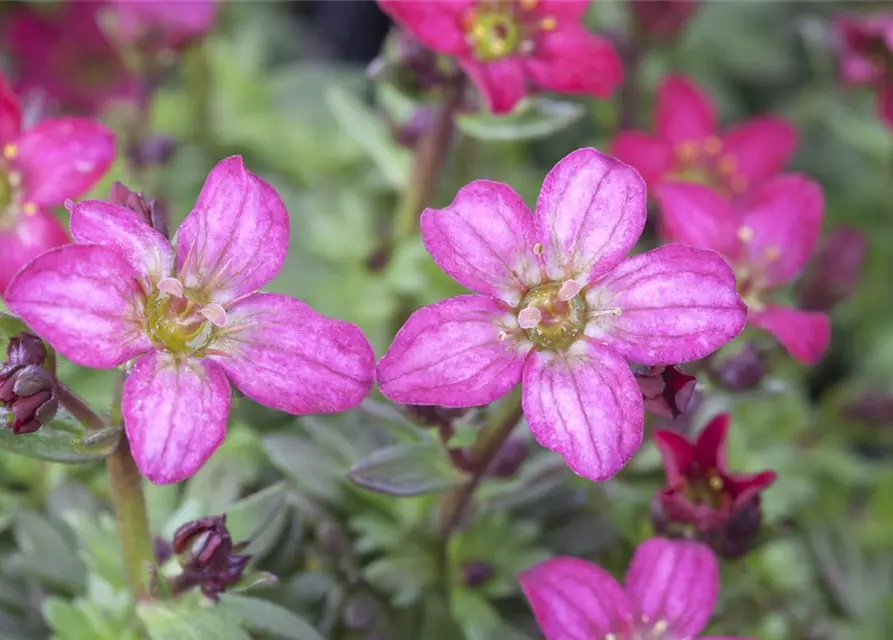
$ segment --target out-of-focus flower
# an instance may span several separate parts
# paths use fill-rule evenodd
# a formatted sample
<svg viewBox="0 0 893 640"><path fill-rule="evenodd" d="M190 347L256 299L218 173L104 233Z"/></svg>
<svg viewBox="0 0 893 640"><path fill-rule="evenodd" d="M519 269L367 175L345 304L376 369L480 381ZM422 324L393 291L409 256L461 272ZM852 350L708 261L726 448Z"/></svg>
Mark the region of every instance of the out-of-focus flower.
<svg viewBox="0 0 893 640"><path fill-rule="evenodd" d="M620 585L609 573L594 564L573 557L558 557L542 562L520 575L521 585L546 640L619 640L623 639L666 640L693 639L706 627L712 615L719 589L719 570L717 560L709 548L698 542L650 538L638 546L629 566L624 585ZM730 638L702 637L702 640L733 640Z"/></svg>
<svg viewBox="0 0 893 640"><path fill-rule="evenodd" d="M893 393L879 390L871 390L864 393L846 403L841 410L842 416L846 419L859 421L877 427L893 425Z"/></svg>
<svg viewBox="0 0 893 640"><path fill-rule="evenodd" d="M757 347L751 342L746 342L737 353L725 359L719 366L716 372L717 377L725 388L735 391L745 391L754 388L762 379L764 372L763 359Z"/></svg>
<svg viewBox="0 0 893 640"><path fill-rule="evenodd" d="M675 37L699 9L700 2L696 0L632 0L630 7L639 29L643 33L650 38L667 39Z"/></svg>
<svg viewBox="0 0 893 640"><path fill-rule="evenodd" d="M335 412L354 407L366 397L374 379L374 354L358 327L324 317L300 301L285 296L257 291L280 271L288 248L288 215L278 194L266 183L245 169L239 156L221 161L210 173L196 205L178 230L176 249L136 211L99 201L85 201L71 207L71 231L77 243L46 252L18 274L7 290L8 306L62 354L81 366L110 369L136 358L123 390L122 409L127 436L140 471L153 483L172 483L190 477L224 440L230 405L230 383L256 402L294 414Z"/></svg>
<svg viewBox="0 0 893 640"><path fill-rule="evenodd" d="M160 205L156 199L147 200L142 194L130 191L125 185L116 181L111 188L109 198L109 203L127 208L136 213L142 218L144 222L160 233L165 239L169 235L168 231L167 212L166 207Z"/></svg>
<svg viewBox="0 0 893 640"><path fill-rule="evenodd" d="M212 29L216 20L219 4L214 0L118 0L111 3L101 19L109 21L104 24L111 36L123 44L149 53L180 50Z"/></svg>
<svg viewBox="0 0 893 640"><path fill-rule="evenodd" d="M246 543L234 544L230 533L226 527L226 515L218 515L204 518L186 523L175 532L173 543L173 550L180 558L182 573L171 580L175 593L181 593L187 589L199 586L203 595L217 601L220 593L239 581L251 557L247 555L240 555L235 553L245 547Z"/></svg>
<svg viewBox="0 0 893 640"><path fill-rule="evenodd" d="M710 421L694 443L674 431L656 430L653 437L663 459L667 487L657 492L653 511L657 515L655 527L660 534L675 532L683 534L693 533L706 542L713 544L718 551L733 556L746 552L758 530L760 521L759 495L775 482L776 474L772 470L753 474L730 474L726 468L726 440L730 420L728 415L723 414Z"/></svg>
<svg viewBox="0 0 893 640"><path fill-rule="evenodd" d="M645 409L657 415L671 419L675 419L684 413L695 391L697 382L696 377L686 374L674 365L664 366L658 366L630 365L633 371L642 393Z"/></svg>
<svg viewBox="0 0 893 640"><path fill-rule="evenodd" d="M33 433L54 417L58 408L58 400L56 396L56 382L54 376L42 366L47 354L42 340L31 334L23 333L18 336L10 339L7 346L7 362L0 365L0 404L7 412L5 423L15 435Z"/></svg>
<svg viewBox="0 0 893 640"><path fill-rule="evenodd" d="M114 133L97 122L81 118L51 118L23 131L19 105L4 76L0 72L0 295L18 270L41 253L68 242L67 232L49 209L84 193L102 177L112 164L115 154Z"/></svg>
<svg viewBox="0 0 893 640"><path fill-rule="evenodd" d="M113 100L131 100L137 95L137 81L99 26L99 15L108 7L105 2L73 1L61 3L57 11L36 10L33 6L23 5L16 8L8 18L3 32L6 44L17 65L17 77L16 88L21 96L34 91L43 94L48 102L54 103L64 110L91 115L101 113Z"/></svg>
<svg viewBox="0 0 893 640"><path fill-rule="evenodd" d="M812 364L820 359L830 340L830 323L827 314L803 311L772 303L768 296L771 292L793 281L800 273L818 243L824 210L822 187L813 181L798 175L783 175L767 181L750 195L742 212L733 211L729 203L703 185L670 182L656 186L655 193L661 209L661 223L668 238L674 241L715 250L724 255L734 266L740 294L747 304L749 322L772 334L796 360Z"/></svg>
<svg viewBox="0 0 893 640"><path fill-rule="evenodd" d="M619 57L609 42L588 32L580 23L589 6L589 0L520 0L512 2L495 2L487 0L431 0L423 2L411 0L379 0L379 6L400 25L433 51L456 57L460 66L475 84L494 113L509 113L532 87L561 93L586 94L607 98L622 80L622 67Z"/></svg>
<svg viewBox="0 0 893 640"><path fill-rule="evenodd" d="M654 123L655 135L638 132L622 132L613 142L612 153L637 169L649 185L668 180L693 182L708 185L727 198L738 196L784 169L793 154L797 144L797 135L793 126L781 118L769 116L755 118L720 133L713 103L694 81L679 75L669 75L663 79L658 89Z"/></svg>
<svg viewBox="0 0 893 640"><path fill-rule="evenodd" d="M841 74L846 83L854 85L868 85L874 87L878 94L878 116L889 125L893 127L893 12L882 12L877 14L864 16L848 16L837 18L836 27L842 39L844 48L841 64Z"/></svg>
<svg viewBox="0 0 893 640"><path fill-rule="evenodd" d="M796 286L797 298L800 308L810 311L827 311L849 297L856 285L863 265L867 248L867 238L858 230L840 227L836 229L822 242Z"/></svg>
<svg viewBox="0 0 893 640"><path fill-rule="evenodd" d="M523 380L523 411L539 444L562 455L575 473L598 482L614 475L639 448L643 430L643 398L626 360L657 366L702 358L736 336L744 325L744 306L734 289L734 275L726 262L714 252L674 244L625 259L641 234L645 220L645 185L633 169L593 149L579 149L561 160L545 178L534 215L510 186L481 179L461 188L452 204L442 210L426 209L420 218L424 243L437 264L458 282L478 293L445 300L415 312L399 332L385 356L377 363L381 393L396 402L461 407L485 405L503 396Z"/></svg>

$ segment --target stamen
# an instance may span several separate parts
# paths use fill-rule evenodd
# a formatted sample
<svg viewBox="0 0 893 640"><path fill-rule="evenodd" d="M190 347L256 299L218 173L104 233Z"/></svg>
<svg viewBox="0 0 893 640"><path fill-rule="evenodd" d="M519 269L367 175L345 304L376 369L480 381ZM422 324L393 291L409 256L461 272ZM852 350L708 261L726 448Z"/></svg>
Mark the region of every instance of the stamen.
<svg viewBox="0 0 893 640"><path fill-rule="evenodd" d="M226 326L228 320L226 311L224 307L216 303L212 303L200 309L200 314L209 320L213 324L218 327L222 327Z"/></svg>
<svg viewBox="0 0 893 640"><path fill-rule="evenodd" d="M569 280L564 282L558 292L558 299L565 302L573 298L581 291L582 287L579 283L573 280Z"/></svg>
<svg viewBox="0 0 893 640"><path fill-rule="evenodd" d="M506 341L504 340L508 339L509 335L508 333L504 331L500 331L497 337L497 339L501 342Z"/></svg>
<svg viewBox="0 0 893 640"><path fill-rule="evenodd" d="M741 226L737 231L737 235L739 239L742 243L748 243L752 241L754 236L754 232L753 229L747 226Z"/></svg>
<svg viewBox="0 0 893 640"><path fill-rule="evenodd" d="M535 49L535 43L531 40L523 40L519 46L519 50L521 54L527 55L532 54Z"/></svg>
<svg viewBox="0 0 893 640"><path fill-rule="evenodd" d="M3 155L5 158L10 160L15 158L18 153L18 146L12 143L6 143L3 148Z"/></svg>
<svg viewBox="0 0 893 640"><path fill-rule="evenodd" d="M748 180L743 175L737 174L731 178L731 186L733 190L737 193L742 193L747 189L748 185Z"/></svg>
<svg viewBox="0 0 893 640"><path fill-rule="evenodd" d="M533 253L538 256L540 256L544 254L544 248L542 244L540 243L536 243L533 247Z"/></svg>
<svg viewBox="0 0 893 640"><path fill-rule="evenodd" d="M182 298L184 294L184 286L178 279L169 277L159 281L157 285L158 290L165 293L174 298Z"/></svg>
<svg viewBox="0 0 893 640"><path fill-rule="evenodd" d="M715 475L711 475L708 481L708 485L712 490L717 492L723 489L723 481L719 476Z"/></svg>
<svg viewBox="0 0 893 640"><path fill-rule="evenodd" d="M548 16L543 18L540 25L542 30L547 31L554 31L557 27L557 19L552 16Z"/></svg>
<svg viewBox="0 0 893 640"><path fill-rule="evenodd" d="M734 156L726 154L720 157L717 165L717 169L720 174L726 176L732 175L737 169L737 161Z"/></svg>
<svg viewBox="0 0 893 640"><path fill-rule="evenodd" d="M611 316L618 316L622 315L622 309L617 307L613 308L600 310L590 314L590 317Z"/></svg>
<svg viewBox="0 0 893 640"><path fill-rule="evenodd" d="M39 211L37 206L34 202L28 201L30 202L25 202L22 206L22 210L25 215L30 216L34 216Z"/></svg>
<svg viewBox="0 0 893 640"><path fill-rule="evenodd" d="M520 4L522 8L527 11L535 10L539 3L539 0L520 0Z"/></svg>
<svg viewBox="0 0 893 640"><path fill-rule="evenodd" d="M518 321L520 326L525 329L531 329L537 326L542 320L542 311L537 307L530 306L521 310L518 315Z"/></svg>
<svg viewBox="0 0 893 640"><path fill-rule="evenodd" d="M704 143L704 149L707 154L713 156L719 154L722 149L722 143L720 139L714 136L708 137Z"/></svg>
<svg viewBox="0 0 893 640"><path fill-rule="evenodd" d="M773 245L768 247L764 251L764 257L766 261L771 262L776 260L780 257L781 253L779 247Z"/></svg>
<svg viewBox="0 0 893 640"><path fill-rule="evenodd" d="M69 198L64 201L63 205L66 210L70 213L72 212L75 206L75 204L73 200Z"/></svg>
<svg viewBox="0 0 893 640"><path fill-rule="evenodd" d="M699 151L697 144L691 141L686 141L679 144L676 148L676 156L684 163L689 163L696 159Z"/></svg>
<svg viewBox="0 0 893 640"><path fill-rule="evenodd" d="M668 628L668 622L662 619L657 621L654 626L654 630L660 633L664 633Z"/></svg>

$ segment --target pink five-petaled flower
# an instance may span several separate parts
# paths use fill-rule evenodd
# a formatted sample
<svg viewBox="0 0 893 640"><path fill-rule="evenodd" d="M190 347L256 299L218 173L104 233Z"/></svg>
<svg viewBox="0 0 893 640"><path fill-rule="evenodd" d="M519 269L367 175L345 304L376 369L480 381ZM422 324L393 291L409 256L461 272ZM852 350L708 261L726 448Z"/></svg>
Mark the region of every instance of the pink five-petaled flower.
<svg viewBox="0 0 893 640"><path fill-rule="evenodd" d="M218 8L217 0L174 0L116 0L111 6L112 10L109 14L112 19L111 26L112 36L129 45L138 47L149 53L182 49L185 46L211 29L216 19Z"/></svg>
<svg viewBox="0 0 893 640"><path fill-rule="evenodd" d="M135 211L99 201L84 201L71 208L71 231L77 243L45 253L16 275L7 292L8 306L63 355L82 366L111 369L136 358L123 389L122 410L127 435L139 470L153 483L172 483L188 478L206 461L224 439L230 405L230 383L256 402L294 414L333 412L355 407L367 395L374 378L374 353L361 331L355 326L321 316L299 300L256 290L279 273L288 246L288 214L275 190L245 169L240 157L231 157L219 163L210 173L195 207L179 228L175 249Z"/></svg>
<svg viewBox="0 0 893 640"><path fill-rule="evenodd" d="M482 405L495 401L523 381L523 411L538 443L561 454L575 473L598 482L613 476L640 447L643 429L643 396L626 360L649 365L670 364L702 358L736 336L743 328L746 309L735 291L734 273L716 252L673 244L624 260L642 232L646 216L645 184L633 169L593 149L579 149L561 160L545 178L534 215L509 185L479 180L462 188L451 205L442 210L426 209L420 218L424 243L437 264L459 283L479 293L445 300L414 312L377 366L381 392L395 402L455 407Z"/></svg>
<svg viewBox="0 0 893 640"><path fill-rule="evenodd" d="M851 85L869 85L877 88L878 96L878 109L880 118L893 127L893 11L862 17L852 16L842 17L837 20L836 27L842 38L844 47L841 68L843 80Z"/></svg>
<svg viewBox="0 0 893 640"><path fill-rule="evenodd" d="M654 128L656 137L638 131L622 133L613 141L612 153L638 170L650 186L667 179L696 182L710 186L726 197L738 196L760 182L777 174L787 165L796 147L797 135L793 127L782 119L770 116L758 117L733 127L723 133L719 132L714 105L707 95L691 79L672 74L663 79L657 92Z"/></svg>
<svg viewBox="0 0 893 640"><path fill-rule="evenodd" d="M435 52L455 56L463 69L483 95L493 113L509 113L527 92L528 85L561 93L586 94L607 98L622 80L622 64L610 42L588 32L580 23L589 6L589 0L379 0L379 6L397 22Z"/></svg>
<svg viewBox="0 0 893 640"><path fill-rule="evenodd" d="M669 240L715 250L722 254L733 264L737 277L739 292L747 304L749 322L773 335L793 357L802 362L812 364L820 359L830 340L830 323L826 314L805 312L772 303L766 298L770 292L794 280L802 270L819 240L824 208L823 193L818 184L800 175L782 175L767 181L750 195L742 211L734 212L729 203L704 186L684 183L663 183L654 190L661 212L661 225Z"/></svg>
<svg viewBox="0 0 893 640"><path fill-rule="evenodd" d="M651 538L638 545L628 569L624 586L620 585L609 573L594 564L573 557L557 557L543 562L521 574L519 580L546 640L691 640L704 629L712 615L719 589L719 572L717 560L709 548L698 542ZM710 637L702 640L735 640L731 638Z"/></svg>
<svg viewBox="0 0 893 640"><path fill-rule="evenodd" d="M115 154L114 132L97 122L80 118L54 118L45 120L22 132L22 115L17 98L12 92L4 76L0 72L0 296L18 270L39 254L69 241L66 230L47 208L63 204L66 199L80 196L97 182L112 164Z"/></svg>

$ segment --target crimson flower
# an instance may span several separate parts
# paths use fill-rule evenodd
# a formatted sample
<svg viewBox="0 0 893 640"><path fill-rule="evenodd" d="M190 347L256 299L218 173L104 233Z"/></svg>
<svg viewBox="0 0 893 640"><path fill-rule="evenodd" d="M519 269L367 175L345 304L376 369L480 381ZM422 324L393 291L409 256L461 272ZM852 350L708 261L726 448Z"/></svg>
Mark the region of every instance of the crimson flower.
<svg viewBox="0 0 893 640"><path fill-rule="evenodd" d="M99 201L85 201L70 207L72 233L77 243L46 252L17 274L7 291L8 306L61 354L81 366L107 370L133 361L123 390L122 411L126 432L138 468L152 483L177 483L195 473L221 444L225 436L230 406L230 384L260 404L294 414L325 413L351 409L365 398L374 380L374 354L358 327L324 317L300 301L282 295L257 291L280 271L288 249L289 217L279 195L265 182L245 169L239 156L221 161L209 174L195 207L178 229L176 247L149 225L141 212Z"/></svg>
<svg viewBox="0 0 893 640"><path fill-rule="evenodd" d="M57 118L47 119L26 130L22 130L22 115L17 98L11 90L5 77L0 73L0 219L0 294L4 291L17 271L35 257L48 250L68 242L67 232L48 208L62 204L66 199L80 196L97 182L110 167L115 157L114 133L96 121L80 118Z"/></svg>
<svg viewBox="0 0 893 640"><path fill-rule="evenodd" d="M646 35L660 39L668 39L676 36L698 10L700 5L699 0L632 0L630 7L640 30Z"/></svg>
<svg viewBox="0 0 893 640"><path fill-rule="evenodd" d="M485 405L505 395L521 381L524 416L539 444L561 454L575 473L598 482L614 475L639 448L643 431L643 396L627 361L651 365L672 364L702 358L735 337L743 328L745 309L734 288L734 276L726 261L714 252L676 244L627 258L642 232L646 218L645 185L633 169L591 148L577 150L560 161L544 179L534 214L510 186L482 179L461 188L452 204L443 209L425 209L420 220L424 243L437 264L458 282L478 293L451 298L418 310L407 321L378 365L380 391L397 403L454 407Z"/></svg>
<svg viewBox="0 0 893 640"><path fill-rule="evenodd" d="M775 290L793 281L803 269L819 240L824 209L823 193L818 183L799 175L782 175L767 181L752 193L737 211L713 191L701 185L671 182L658 185L655 192L661 211L661 223L667 237L673 241L716 250L727 258L735 269L739 292L747 305L749 322L773 335L793 357L802 362L812 364L821 359L830 339L830 323L827 314L803 311L773 303L768 296Z"/></svg>
<svg viewBox="0 0 893 640"><path fill-rule="evenodd" d="M696 541L673 541L661 538L650 538L638 546L628 568L624 586L620 585L607 571L591 563L573 557L556 557L538 564L521 575L519 580L542 632L547 640L690 640L698 636L710 620L719 591L719 570L716 558L708 547ZM701 640L736 640L711 636Z"/></svg>
<svg viewBox="0 0 893 640"><path fill-rule="evenodd" d="M120 42L152 52L179 50L207 32L213 27L219 7L215 0L167 0L118 0L112 3L109 14L114 21L113 34Z"/></svg>
<svg viewBox="0 0 893 640"><path fill-rule="evenodd" d="M562 93L589 94L599 97L608 97L622 80L622 67L619 57L609 42L588 32L580 23L589 6L589 0L379 0L379 7L433 51L453 56L483 95L493 113L509 113L526 94L530 86Z"/></svg>
<svg viewBox="0 0 893 640"><path fill-rule="evenodd" d="M623 132L613 141L612 153L637 169L649 185L668 180L695 182L712 187L725 197L740 195L760 182L777 174L787 165L797 145L797 135L792 125L778 117L767 116L757 117L720 133L714 104L695 82L681 75L669 75L663 79L658 89L654 120L655 135L638 132Z"/></svg>
<svg viewBox="0 0 893 640"><path fill-rule="evenodd" d="M836 27L843 40L844 49L841 67L841 74L846 83L854 85L868 85L876 88L878 95L878 114L888 125L893 126L893 11L863 17L849 16L838 18Z"/></svg>

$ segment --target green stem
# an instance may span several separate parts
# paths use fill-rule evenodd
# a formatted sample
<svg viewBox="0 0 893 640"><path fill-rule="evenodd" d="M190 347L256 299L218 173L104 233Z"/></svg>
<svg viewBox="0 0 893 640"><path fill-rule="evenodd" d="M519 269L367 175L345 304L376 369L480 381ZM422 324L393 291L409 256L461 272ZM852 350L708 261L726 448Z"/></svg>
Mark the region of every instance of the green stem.
<svg viewBox="0 0 893 640"><path fill-rule="evenodd" d="M103 429L106 425L100 416L95 412L80 398L69 388L57 379L56 394L60 404L77 420L89 430L96 430Z"/></svg>
<svg viewBox="0 0 893 640"><path fill-rule="evenodd" d="M212 71L205 42L198 42L184 53L182 67L183 81L189 100L191 112L191 130L196 141L208 150L213 149L213 141L211 79Z"/></svg>

